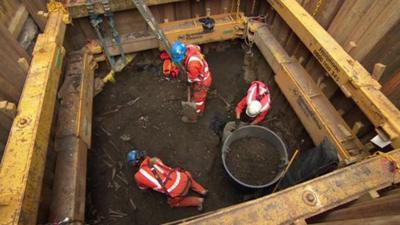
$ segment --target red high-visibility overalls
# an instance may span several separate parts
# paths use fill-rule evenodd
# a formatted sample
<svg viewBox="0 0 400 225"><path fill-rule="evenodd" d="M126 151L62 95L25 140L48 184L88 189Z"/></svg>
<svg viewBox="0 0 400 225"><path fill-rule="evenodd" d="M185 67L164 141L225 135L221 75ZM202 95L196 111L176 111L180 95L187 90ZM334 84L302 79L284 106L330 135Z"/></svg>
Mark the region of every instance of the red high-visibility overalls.
<svg viewBox="0 0 400 225"><path fill-rule="evenodd" d="M187 50L185 61L185 65L188 73L188 82L192 83L192 97L196 105L196 110L198 114L202 115L205 109L205 101L207 97L208 91L212 83L212 77L209 68L208 64L204 58L200 51L200 47L196 45L190 45L190 44L186 46Z"/></svg>
<svg viewBox="0 0 400 225"><path fill-rule="evenodd" d="M265 118L271 107L270 95L268 86L262 82L258 81L253 81L250 86L247 92L247 95L240 101L236 107L235 111L240 114L246 109L247 105L249 105L251 101L256 100L257 100L261 103L262 107L261 112L254 119L252 123L256 124L260 122Z"/></svg>
<svg viewBox="0 0 400 225"><path fill-rule="evenodd" d="M171 207L194 206L200 206L203 202L203 198L197 197L185 197L190 189L201 194L203 194L207 191L191 177L193 176L188 172L180 169L172 168L164 164L161 160L157 158L153 158L154 163L150 161L150 157L146 157L141 164L138 172L134 175L136 183L140 189L152 189L158 192L166 194L169 197L168 202Z"/></svg>

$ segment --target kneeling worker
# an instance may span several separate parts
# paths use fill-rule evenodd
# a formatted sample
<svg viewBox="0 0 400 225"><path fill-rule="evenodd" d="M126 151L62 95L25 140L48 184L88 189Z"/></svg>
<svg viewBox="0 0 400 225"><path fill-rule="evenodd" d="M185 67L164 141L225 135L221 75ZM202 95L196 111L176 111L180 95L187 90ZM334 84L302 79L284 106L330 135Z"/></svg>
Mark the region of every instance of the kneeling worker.
<svg viewBox="0 0 400 225"><path fill-rule="evenodd" d="M200 197L186 197L190 189L204 196L206 195L208 191L193 179L190 172L177 168L172 168L164 164L159 158L146 156L148 155L143 151L134 150L128 153L128 161L137 171L134 176L136 182L139 188L143 190L148 189L153 189L153 190L168 195L168 204L172 207L179 207L194 206L201 210L203 209L204 198Z"/></svg>
<svg viewBox="0 0 400 225"><path fill-rule="evenodd" d="M207 96L209 88L212 83L212 78L210 70L207 62L203 54L201 54L200 47L197 45L188 44L186 45L180 41L176 41L171 47L172 61L175 63L183 63L187 71L188 80L187 80L191 87L192 98L196 105L196 111L198 116L202 116L204 112L205 108L205 103ZM196 122L195 120L191 121L188 117L183 117L182 120L183 122L192 123Z"/></svg>
<svg viewBox="0 0 400 225"><path fill-rule="evenodd" d="M253 125L260 123L265 118L271 107L270 99L270 95L268 86L264 83L259 81L253 81L248 89L247 94L238 104L235 109L236 115L236 120L240 120L241 118L247 122L248 120ZM245 115L242 115L242 113L245 109Z"/></svg>

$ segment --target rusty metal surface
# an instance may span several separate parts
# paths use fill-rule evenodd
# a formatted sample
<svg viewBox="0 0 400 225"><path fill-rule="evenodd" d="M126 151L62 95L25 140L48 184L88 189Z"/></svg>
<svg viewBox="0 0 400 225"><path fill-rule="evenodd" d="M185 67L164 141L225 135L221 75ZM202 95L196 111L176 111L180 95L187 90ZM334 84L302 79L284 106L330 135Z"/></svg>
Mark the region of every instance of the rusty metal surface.
<svg viewBox="0 0 400 225"><path fill-rule="evenodd" d="M56 166L55 178L53 186L53 193L49 216L49 221L62 221L66 216L75 221L84 221L85 215L86 174L87 166L87 151L91 143L92 117L92 112L94 92L93 88L94 84L94 70L98 67L93 56L86 47L81 50L68 54L68 63L66 70L64 82L59 92L60 104L58 108L59 113L56 128L57 130L55 144L55 149L58 153L57 157Z"/></svg>
<svg viewBox="0 0 400 225"><path fill-rule="evenodd" d="M60 114L58 119L64 121L58 121L58 124L64 124L56 127L56 137L59 138L69 136L75 136L81 138L90 149L91 143L91 128L93 99L94 71L97 66L92 54L85 47L81 50L73 53L69 55L69 63L66 67L66 73L64 82L60 89L58 95L61 101L59 113Z"/></svg>

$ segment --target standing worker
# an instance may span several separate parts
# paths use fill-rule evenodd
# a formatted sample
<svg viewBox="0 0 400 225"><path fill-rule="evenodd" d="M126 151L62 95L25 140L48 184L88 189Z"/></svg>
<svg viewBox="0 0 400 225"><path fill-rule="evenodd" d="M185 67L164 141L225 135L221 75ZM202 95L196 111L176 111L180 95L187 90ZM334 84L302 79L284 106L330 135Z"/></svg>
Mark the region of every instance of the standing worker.
<svg viewBox="0 0 400 225"><path fill-rule="evenodd" d="M203 54L201 54L200 47L196 45L188 44L186 45L180 41L176 41L171 48L172 61L175 63L183 63L186 68L187 72L188 79L188 83L191 87L192 98L196 105L196 112L198 116L202 116L204 112L205 108L205 100L206 100L209 88L212 82L212 78L211 73L209 69L208 64ZM190 119L183 115L182 122L193 123L197 122L197 119Z"/></svg>
<svg viewBox="0 0 400 225"><path fill-rule="evenodd" d="M128 162L136 169L138 169L134 176L136 183L141 190L152 189L156 191L168 195L168 204L172 207L181 207L194 206L201 210L203 209L204 198L200 197L186 197L190 188L191 189L205 197L208 191L193 179L190 172L177 168L172 168L164 164L159 158L147 156L144 151L131 150L128 154Z"/></svg>
<svg viewBox="0 0 400 225"><path fill-rule="evenodd" d="M236 115L236 119L238 120L242 119L250 121L252 125L258 124L265 118L271 107L270 93L268 86L264 83L260 81L253 81L248 89L247 94L238 104L235 109ZM242 113L245 109L245 115L242 115Z"/></svg>

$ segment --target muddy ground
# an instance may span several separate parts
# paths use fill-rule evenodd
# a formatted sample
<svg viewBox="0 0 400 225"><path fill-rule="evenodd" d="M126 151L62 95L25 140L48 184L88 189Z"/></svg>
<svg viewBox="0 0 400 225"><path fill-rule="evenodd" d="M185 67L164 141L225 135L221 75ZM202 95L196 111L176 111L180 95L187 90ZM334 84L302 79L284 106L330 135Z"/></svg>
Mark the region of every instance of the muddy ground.
<svg viewBox="0 0 400 225"><path fill-rule="evenodd" d="M205 116L196 124L185 124L180 121L181 102L185 97L185 82L167 81L160 76L160 63L156 51L149 51L138 55L134 62L118 75L116 84L107 86L94 100L93 146L89 154L87 197L87 223L92 224L158 224L200 214L195 208L170 209L164 195L151 191L139 191L133 179L133 171L126 165L126 155L132 149L146 150L149 155L161 158L167 165L184 168L192 173L195 179L210 191L206 199L203 212L214 210L250 199L248 193L238 190L230 181L222 166L219 139L215 132L216 128L222 129L223 123L233 117L234 105L242 98L249 85L244 81L242 68L244 52L238 42L231 42L225 51L211 47L206 56L213 74L213 84L211 90L219 93L207 99ZM263 124L275 131L284 139L291 150L296 146L293 130L283 118L285 114L275 108ZM222 99L233 105L229 109Z"/></svg>
<svg viewBox="0 0 400 225"><path fill-rule="evenodd" d="M246 184L259 186L260 185L264 185L272 181L276 177L278 168L280 163L280 157L276 147L271 143L260 138L254 137L249 138L244 138L233 141L230 145L230 149L225 158L226 166L233 176Z"/></svg>

